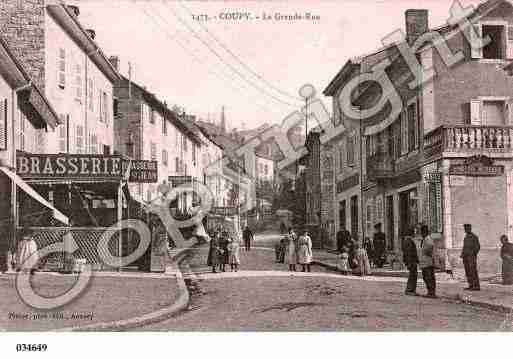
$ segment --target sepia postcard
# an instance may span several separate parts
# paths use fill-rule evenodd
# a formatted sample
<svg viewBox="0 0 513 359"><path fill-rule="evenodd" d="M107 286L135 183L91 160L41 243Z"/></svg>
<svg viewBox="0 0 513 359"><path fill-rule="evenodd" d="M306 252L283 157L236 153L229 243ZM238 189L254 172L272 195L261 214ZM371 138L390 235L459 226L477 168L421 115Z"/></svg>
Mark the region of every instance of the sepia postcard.
<svg viewBox="0 0 513 359"><path fill-rule="evenodd" d="M513 328L513 0L356 1L352 0L251 1L71 0L0 0L0 331L8 333L61 332L150 332L154 333L257 332L287 333L390 332L511 332ZM16 340L6 351L51 353L51 346L44 340Z"/></svg>

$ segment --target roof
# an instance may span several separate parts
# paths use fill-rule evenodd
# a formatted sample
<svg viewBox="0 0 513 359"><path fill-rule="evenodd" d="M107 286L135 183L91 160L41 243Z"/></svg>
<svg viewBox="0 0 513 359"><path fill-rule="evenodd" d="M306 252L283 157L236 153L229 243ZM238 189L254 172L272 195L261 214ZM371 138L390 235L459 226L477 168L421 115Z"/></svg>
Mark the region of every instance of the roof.
<svg viewBox="0 0 513 359"><path fill-rule="evenodd" d="M28 103L31 111L35 112L35 115L39 117L38 119L53 128L60 124L59 117L44 94L32 80L19 61L15 57L0 34L0 74L9 85L9 86L20 94L23 103ZM29 120L33 121L35 116L30 116Z"/></svg>
<svg viewBox="0 0 513 359"><path fill-rule="evenodd" d="M47 5L46 8L48 12L51 16L73 40L87 55L110 81L111 83L115 83L120 78L118 73L97 44L89 35L81 25L77 18L65 4L59 4L57 5Z"/></svg>
<svg viewBox="0 0 513 359"><path fill-rule="evenodd" d="M333 96L340 87L345 81L348 75L350 75L352 69L359 69L362 73L370 71L375 65L387 58L399 56L398 50L396 44L393 43L380 48L374 52L351 58L347 61L324 90L323 94L327 96ZM503 3L506 2L513 5L511 1L507 0L488 0L478 5L470 15L468 18L482 17L498 6ZM454 30L459 31L459 28L455 25L446 24L436 28L430 29L430 31L435 31L442 35L450 34ZM416 50L420 52L431 45L427 43Z"/></svg>
<svg viewBox="0 0 513 359"><path fill-rule="evenodd" d="M167 104L159 100L156 95L152 93L142 86L133 81L128 79L125 76L121 75L121 82L118 82L117 87L128 87L128 83L130 82L130 85L135 87L141 92L144 99L146 101L153 107L160 112L162 116L166 118L173 124L182 131L192 140L196 142L197 144L202 145L203 143L198 135L193 128L192 128L183 120L178 117L175 112L168 108Z"/></svg>

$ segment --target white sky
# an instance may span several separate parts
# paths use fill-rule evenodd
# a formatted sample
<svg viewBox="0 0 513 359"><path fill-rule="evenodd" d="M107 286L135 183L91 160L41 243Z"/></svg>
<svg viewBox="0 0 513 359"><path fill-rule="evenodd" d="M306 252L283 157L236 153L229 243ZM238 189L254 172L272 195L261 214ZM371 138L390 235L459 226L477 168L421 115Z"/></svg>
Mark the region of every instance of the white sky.
<svg viewBox="0 0 513 359"><path fill-rule="evenodd" d="M430 28L444 24L448 18L451 1L445 0L365 0L229 1L99 0L69 1L79 6L81 13L79 19L85 27L95 29L97 41L108 56L119 55L122 73L128 74L128 62L132 62L134 79L169 104L179 104L189 113L218 119L222 104L226 106L226 115L229 128L253 128L265 122L278 123L298 107L297 102L286 95L297 97L299 88L306 83L312 83L320 94L349 58L373 51L381 46L381 39L396 29L404 29L404 10L411 8L425 8L430 10ZM214 20L202 23L193 20L189 12L196 14L207 14L212 17L224 11L250 12L256 16L261 16L262 12L289 14L310 12L321 17L320 21L230 21ZM462 5L476 4L481 1L461 0ZM183 23L194 30L203 41L198 40ZM224 47L236 55L247 67L240 64ZM331 103L326 99L327 108L331 111ZM222 45L209 35L214 35ZM223 59L224 64L213 52ZM248 67L261 78L256 77Z"/></svg>

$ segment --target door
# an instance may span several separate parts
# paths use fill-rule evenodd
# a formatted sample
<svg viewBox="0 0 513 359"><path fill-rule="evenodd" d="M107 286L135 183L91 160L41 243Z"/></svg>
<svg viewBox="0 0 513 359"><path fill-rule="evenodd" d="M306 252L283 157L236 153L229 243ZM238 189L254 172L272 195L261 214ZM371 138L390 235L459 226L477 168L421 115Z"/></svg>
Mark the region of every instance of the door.
<svg viewBox="0 0 513 359"><path fill-rule="evenodd" d="M394 250L394 234L395 230L394 223L394 203L393 196L391 195L386 197L386 210L385 214L386 218L385 219L387 247L390 250Z"/></svg>
<svg viewBox="0 0 513 359"><path fill-rule="evenodd" d="M343 229L347 229L346 216L346 201L344 200L339 203L339 230Z"/></svg>
<svg viewBox="0 0 513 359"><path fill-rule="evenodd" d="M358 235L358 196L352 196L350 202L351 200L351 233L354 237Z"/></svg>

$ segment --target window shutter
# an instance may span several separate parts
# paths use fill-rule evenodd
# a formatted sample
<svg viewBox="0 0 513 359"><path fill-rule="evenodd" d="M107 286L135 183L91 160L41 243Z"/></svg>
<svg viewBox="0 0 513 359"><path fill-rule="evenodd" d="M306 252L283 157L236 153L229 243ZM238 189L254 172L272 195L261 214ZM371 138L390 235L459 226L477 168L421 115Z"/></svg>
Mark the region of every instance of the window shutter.
<svg viewBox="0 0 513 359"><path fill-rule="evenodd" d="M8 114L7 107L7 99L0 101L0 150L7 150L7 112Z"/></svg>
<svg viewBox="0 0 513 359"><path fill-rule="evenodd" d="M507 44L506 55L508 59L513 59L513 26L508 26L507 29L506 34L507 32Z"/></svg>
<svg viewBox="0 0 513 359"><path fill-rule="evenodd" d="M402 113L401 114L401 121L400 119L401 127L401 154L404 155L408 153L408 134L407 117L404 112Z"/></svg>
<svg viewBox="0 0 513 359"><path fill-rule="evenodd" d="M471 57L475 59L479 59L483 57L483 49L482 28L481 24L478 24L474 26L475 31L471 31L473 30L469 28L471 41L470 47L471 45Z"/></svg>
<svg viewBox="0 0 513 359"><path fill-rule="evenodd" d="M479 100L473 99L475 100L471 100L470 104L471 120L471 125L481 125L482 122L481 117L481 101Z"/></svg>

